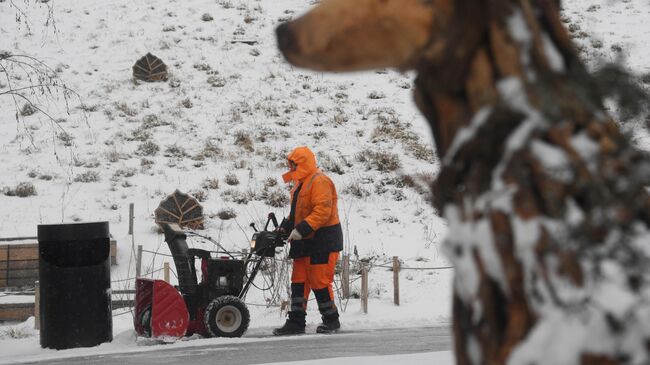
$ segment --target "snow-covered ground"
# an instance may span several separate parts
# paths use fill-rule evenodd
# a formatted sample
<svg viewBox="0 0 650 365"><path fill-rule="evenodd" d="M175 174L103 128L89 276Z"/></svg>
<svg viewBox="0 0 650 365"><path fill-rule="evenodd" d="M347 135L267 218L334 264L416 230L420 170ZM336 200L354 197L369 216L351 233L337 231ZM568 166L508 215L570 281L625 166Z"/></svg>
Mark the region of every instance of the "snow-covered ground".
<svg viewBox="0 0 650 365"><path fill-rule="evenodd" d="M132 287L134 272L131 238L127 233L129 202L135 205L135 243L148 251L169 252L153 221L153 212L163 198L177 189L202 197L206 221L205 233L236 253L247 246L251 233L248 224L254 221L259 227L270 210L281 216L288 214L287 189L281 182L286 153L300 144L317 151L320 165L334 180L340 193L339 208L348 253L377 265L388 263L395 254L406 268L429 268L449 266L440 249L447 227L428 203L426 185L438 170L427 125L411 100L413 74L386 70L356 74L334 75L295 70L284 61L276 49L274 27L306 10L312 1L282 0L172 0L0 1L0 53L34 55L52 67L58 77L81 96L71 98L68 111L62 97L30 96L59 123L55 125L42 113L21 117L16 123L14 100L1 94L8 89L8 80L0 77L0 204L0 237L35 236L37 224L69 222L110 221L111 233L118 242L118 265L112 268L113 290ZM362 314L358 299L340 303L343 327L359 329L450 324L451 270L404 270L401 275L401 307L392 305L392 271L375 265L370 274L370 313ZM591 64L625 55L627 65L637 73L650 73L650 4L645 0L568 0L564 2L565 20ZM10 363L24 357L38 358L140 350L133 333L131 315L115 311L113 342L95 348L58 351L40 349L33 322L0 326L0 362ZM277 307L264 306L270 294L253 289L249 296L252 333L264 333L285 320ZM165 61L171 74L167 82L150 84L132 81L131 66L149 51ZM375 364L393 362L451 364L451 354L444 352L363 360ZM145 252L143 272L157 271L170 258ZM36 195L18 197L7 194L22 183L33 184ZM16 68L12 82L14 89L30 81ZM320 318L313 303L307 316L311 330ZM212 243L193 238L191 245L214 250ZM353 282L353 292L359 293L360 281ZM223 220L224 213L234 213L235 218ZM7 295L1 301L17 300ZM17 100L19 110L25 102Z"/></svg>

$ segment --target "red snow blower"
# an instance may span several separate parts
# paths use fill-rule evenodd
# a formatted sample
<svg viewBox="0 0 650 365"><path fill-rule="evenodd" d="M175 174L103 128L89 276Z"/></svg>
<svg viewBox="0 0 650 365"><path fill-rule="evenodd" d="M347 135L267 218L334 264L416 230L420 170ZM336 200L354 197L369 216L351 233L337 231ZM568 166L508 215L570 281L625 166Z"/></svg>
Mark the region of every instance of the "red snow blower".
<svg viewBox="0 0 650 365"><path fill-rule="evenodd" d="M175 287L162 280L143 278L136 278L135 312L134 324L137 334L141 336L164 339L172 339L197 334L207 337L241 337L249 327L250 315L244 301L246 295L265 258L273 258L277 248L285 245L287 237L277 231L278 223L274 214L270 213L263 231L256 231L253 235L250 253L242 260L236 259L226 251L227 256L212 257L210 251L188 248L185 231L177 224L160 223L176 267L179 285ZM201 258L202 281L198 283L195 265L195 258ZM275 227L274 231L267 230L271 221ZM246 268L251 266L251 271L247 275Z"/></svg>

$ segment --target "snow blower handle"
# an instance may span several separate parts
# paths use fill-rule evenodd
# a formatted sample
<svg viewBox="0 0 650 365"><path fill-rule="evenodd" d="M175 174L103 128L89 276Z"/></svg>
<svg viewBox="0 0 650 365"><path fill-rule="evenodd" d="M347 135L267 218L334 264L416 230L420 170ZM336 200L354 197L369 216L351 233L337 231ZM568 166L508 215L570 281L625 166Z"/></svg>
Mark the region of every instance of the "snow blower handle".
<svg viewBox="0 0 650 365"><path fill-rule="evenodd" d="M271 213L268 214L268 218L264 229L266 231L268 230L268 226L270 222L272 222L274 226L275 229L277 230L279 226L275 214L271 212Z"/></svg>

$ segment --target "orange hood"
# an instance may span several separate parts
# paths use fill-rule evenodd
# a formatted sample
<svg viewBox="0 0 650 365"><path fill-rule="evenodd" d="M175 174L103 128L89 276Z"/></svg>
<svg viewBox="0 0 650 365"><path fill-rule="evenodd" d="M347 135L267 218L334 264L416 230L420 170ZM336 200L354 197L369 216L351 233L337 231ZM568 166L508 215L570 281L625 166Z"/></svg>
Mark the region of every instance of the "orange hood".
<svg viewBox="0 0 650 365"><path fill-rule="evenodd" d="M302 146L294 149L288 156L288 160L293 161L297 166L296 171L290 171L282 175L284 182L288 183L291 181L299 182L303 180L307 177L318 171L315 155L313 153L308 147Z"/></svg>

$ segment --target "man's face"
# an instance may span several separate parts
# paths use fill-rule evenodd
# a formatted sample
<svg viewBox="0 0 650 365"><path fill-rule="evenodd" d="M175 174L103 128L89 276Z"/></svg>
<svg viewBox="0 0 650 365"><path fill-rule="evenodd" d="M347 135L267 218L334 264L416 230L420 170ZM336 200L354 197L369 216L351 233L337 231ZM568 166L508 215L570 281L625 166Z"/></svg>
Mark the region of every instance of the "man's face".
<svg viewBox="0 0 650 365"><path fill-rule="evenodd" d="M288 166L291 172L292 171L296 171L297 167L297 164L294 162L290 160L288 160Z"/></svg>

